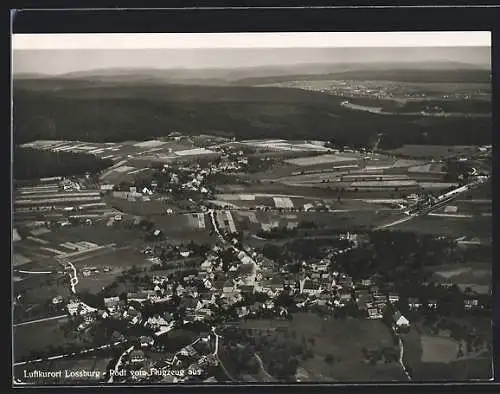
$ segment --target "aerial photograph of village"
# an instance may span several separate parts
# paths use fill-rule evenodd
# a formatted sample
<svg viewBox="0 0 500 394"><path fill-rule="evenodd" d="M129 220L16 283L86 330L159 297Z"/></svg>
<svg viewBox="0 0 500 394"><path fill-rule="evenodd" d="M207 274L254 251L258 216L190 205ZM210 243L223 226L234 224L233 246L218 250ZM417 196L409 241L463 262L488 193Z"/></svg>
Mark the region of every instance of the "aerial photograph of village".
<svg viewBox="0 0 500 394"><path fill-rule="evenodd" d="M492 379L492 185L491 44L488 32L382 33L197 34L87 35L87 39L59 40L57 35L13 35L12 214L12 385L124 385L487 381Z"/></svg>

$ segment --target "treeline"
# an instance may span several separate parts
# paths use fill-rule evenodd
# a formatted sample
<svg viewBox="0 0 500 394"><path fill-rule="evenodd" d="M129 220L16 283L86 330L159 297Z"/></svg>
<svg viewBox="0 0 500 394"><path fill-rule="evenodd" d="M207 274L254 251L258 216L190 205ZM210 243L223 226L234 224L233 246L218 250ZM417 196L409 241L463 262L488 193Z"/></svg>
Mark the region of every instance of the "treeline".
<svg viewBox="0 0 500 394"><path fill-rule="evenodd" d="M261 77L241 79L233 83L237 85L258 85L280 83L292 81L336 80L359 80L410 82L431 83L491 83L491 71L482 69L430 69L426 70L418 69L397 69L385 68L387 69L357 70L351 70L324 74L312 75L292 75Z"/></svg>
<svg viewBox="0 0 500 394"><path fill-rule="evenodd" d="M22 180L58 176L68 176L82 174L87 172L94 173L101 171L113 164L111 160L98 158L97 156L84 153L62 152L43 151L30 148L15 146L13 156L13 175L15 180Z"/></svg>
<svg viewBox="0 0 500 394"><path fill-rule="evenodd" d="M282 89L282 99L274 93L272 99L266 98L267 90L263 89L259 97L252 89L252 98L245 100L244 87L240 94L223 101L216 97L212 98L205 88L203 99L190 100L161 97L158 92L163 87L151 87L151 96L144 87L135 93L132 85L127 93L117 97L107 93L105 88L101 89L101 98L96 94L89 97L58 93L37 93L24 90L14 91L14 133L17 143L41 139L78 140L100 142L132 140L143 140L161 137L174 130L188 135L209 134L232 134L238 139L278 138L297 139L332 139L342 144L352 146L365 146L371 143L379 133L385 133L379 148L384 149L396 148L405 144L460 145L479 145L491 143L491 118L424 118L415 116L379 115L342 108L339 104L340 98L326 95L320 100L316 95L299 94L296 89ZM195 91L198 87L188 87ZM217 93L224 88L218 87Z"/></svg>

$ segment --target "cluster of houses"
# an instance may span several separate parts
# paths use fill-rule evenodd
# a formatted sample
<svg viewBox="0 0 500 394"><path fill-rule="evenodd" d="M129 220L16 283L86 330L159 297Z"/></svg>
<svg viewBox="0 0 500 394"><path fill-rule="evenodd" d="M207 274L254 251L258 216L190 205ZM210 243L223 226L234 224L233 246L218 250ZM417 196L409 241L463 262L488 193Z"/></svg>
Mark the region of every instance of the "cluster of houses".
<svg viewBox="0 0 500 394"><path fill-rule="evenodd" d="M67 191L79 191L82 189L82 185L78 182L67 178L64 178L59 182L59 186L62 190Z"/></svg>
<svg viewBox="0 0 500 394"><path fill-rule="evenodd" d="M212 346L210 342L211 334L202 332L194 342L185 346L178 351L169 359L154 361L148 357L148 350L159 352L163 352L167 350L165 345L157 343L152 337L144 336L140 337L138 346L129 352L124 363L126 369L135 371L135 373L129 375L133 381L146 380L153 380L160 383L169 383L184 382L194 378L199 378L203 376L209 368L218 365L218 360L216 356L212 351ZM186 371L192 371L188 374Z"/></svg>

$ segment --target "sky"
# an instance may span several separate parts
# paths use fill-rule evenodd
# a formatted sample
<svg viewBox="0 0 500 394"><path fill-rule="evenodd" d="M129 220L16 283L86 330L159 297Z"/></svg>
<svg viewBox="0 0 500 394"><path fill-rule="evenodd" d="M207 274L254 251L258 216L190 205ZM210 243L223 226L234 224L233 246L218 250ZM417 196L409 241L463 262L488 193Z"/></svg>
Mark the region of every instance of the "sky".
<svg viewBox="0 0 500 394"><path fill-rule="evenodd" d="M383 33L369 32L333 33L239 33L127 34L62 34L16 35L12 36L13 60L13 70L14 74L34 73L55 75L78 71L112 68L233 68L287 65L311 63L372 62L391 62L403 60L407 62L452 61L490 65L490 56L491 36L489 32L395 32Z"/></svg>

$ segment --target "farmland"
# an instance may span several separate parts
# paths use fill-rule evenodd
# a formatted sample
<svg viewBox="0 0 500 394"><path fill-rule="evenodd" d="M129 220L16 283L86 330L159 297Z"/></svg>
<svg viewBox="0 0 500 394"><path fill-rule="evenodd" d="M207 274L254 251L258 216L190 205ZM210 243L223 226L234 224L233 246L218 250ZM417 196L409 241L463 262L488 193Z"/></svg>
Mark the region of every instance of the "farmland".
<svg viewBox="0 0 500 394"><path fill-rule="evenodd" d="M28 357L32 351L43 351L50 347L60 346L66 344L77 344L78 342L72 339L66 338L60 327L63 320L59 321L55 320L48 320L50 321L41 322L36 324L19 326L14 328L14 345L16 350L15 355L16 361Z"/></svg>
<svg viewBox="0 0 500 394"><path fill-rule="evenodd" d="M299 361L299 367L304 376L301 381L381 381L404 380L399 364L395 363L370 365L366 361L363 352L363 348L370 349L388 347L393 348L395 344L388 328L378 321L360 320L349 318L345 320L333 320L329 318L324 318L311 314L300 313L294 315L293 319L285 325L285 332L281 334L291 342L306 343L313 357ZM270 328L283 326L283 322L253 321L249 320L240 324L241 329L262 328L263 334ZM268 355L265 349L257 349L260 353L265 365ZM332 356L333 362L325 361L326 356Z"/></svg>
<svg viewBox="0 0 500 394"><path fill-rule="evenodd" d="M388 152L395 155L400 155L405 157L423 159L439 159L456 156L467 155L476 152L476 146L460 145L406 145Z"/></svg>
<svg viewBox="0 0 500 394"><path fill-rule="evenodd" d="M468 287L480 294L489 294L492 287L492 280L491 263L486 262L484 263L477 262L473 263L458 264L451 266L438 266L433 269L434 273L433 280L437 283L449 283L458 285L463 291Z"/></svg>
<svg viewBox="0 0 500 394"><path fill-rule="evenodd" d="M455 237L465 236L491 239L492 217L459 218L447 217L444 220L443 217L426 215L419 217L411 221L394 226L394 228L403 231L412 231L425 234L445 235Z"/></svg>
<svg viewBox="0 0 500 394"><path fill-rule="evenodd" d="M411 371L413 380L426 382L433 381L467 381L472 379L481 380L487 380L491 378L491 356L486 352L472 356L466 356L459 357L459 342L449 337L431 336L425 334L421 334L419 328L412 328L411 331L403 336L405 361Z"/></svg>

